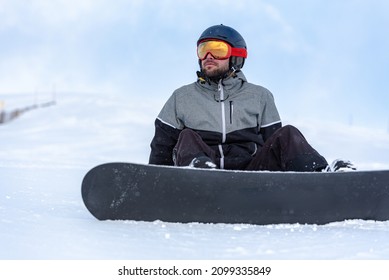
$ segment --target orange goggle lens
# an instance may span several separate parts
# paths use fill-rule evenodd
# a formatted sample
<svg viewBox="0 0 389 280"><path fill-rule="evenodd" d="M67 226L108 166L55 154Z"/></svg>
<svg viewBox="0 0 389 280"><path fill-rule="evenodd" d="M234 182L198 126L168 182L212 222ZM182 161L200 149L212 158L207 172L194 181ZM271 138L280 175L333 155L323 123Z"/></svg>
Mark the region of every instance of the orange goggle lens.
<svg viewBox="0 0 389 280"><path fill-rule="evenodd" d="M246 49L242 48L234 48L225 42L221 41L217 41L213 40L214 41L205 41L200 43L197 48L197 54L199 59L202 60L210 53L215 59L226 59L232 56L237 56L246 58L247 57L247 53Z"/></svg>

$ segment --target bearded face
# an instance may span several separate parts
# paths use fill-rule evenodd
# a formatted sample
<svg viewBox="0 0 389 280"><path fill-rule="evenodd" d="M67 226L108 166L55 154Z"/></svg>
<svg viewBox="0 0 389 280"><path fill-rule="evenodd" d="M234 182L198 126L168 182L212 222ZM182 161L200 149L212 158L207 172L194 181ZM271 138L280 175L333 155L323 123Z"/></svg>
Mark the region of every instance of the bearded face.
<svg viewBox="0 0 389 280"><path fill-rule="evenodd" d="M229 70L229 59L216 59L210 54L208 54L201 62L202 70L205 74L207 76L211 79L217 79L224 76Z"/></svg>

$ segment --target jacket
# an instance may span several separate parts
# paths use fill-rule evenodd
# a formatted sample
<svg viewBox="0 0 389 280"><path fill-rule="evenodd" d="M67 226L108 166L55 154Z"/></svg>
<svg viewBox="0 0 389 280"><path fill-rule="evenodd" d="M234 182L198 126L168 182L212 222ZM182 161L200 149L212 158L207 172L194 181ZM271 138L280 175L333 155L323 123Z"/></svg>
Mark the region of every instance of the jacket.
<svg viewBox="0 0 389 280"><path fill-rule="evenodd" d="M219 159L218 166L223 169L243 169L247 165L273 132L281 126L281 121L271 92L263 87L248 82L241 71L234 77L225 78L218 83L212 82L208 83L198 81L175 90L163 107L155 122L155 134L151 144L150 164L167 165L173 165L173 149L178 139L179 133L185 128L189 128L197 132L202 138L204 142L214 149Z"/></svg>

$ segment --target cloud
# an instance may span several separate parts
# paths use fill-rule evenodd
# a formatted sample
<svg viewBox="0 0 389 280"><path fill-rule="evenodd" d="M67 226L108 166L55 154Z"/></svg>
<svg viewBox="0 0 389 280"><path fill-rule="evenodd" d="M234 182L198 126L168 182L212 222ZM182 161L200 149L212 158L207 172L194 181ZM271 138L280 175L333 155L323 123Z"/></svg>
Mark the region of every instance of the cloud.
<svg viewBox="0 0 389 280"><path fill-rule="evenodd" d="M198 68L195 52L195 43L203 30L211 25L222 23L236 28L246 40L249 50L249 56L243 70L250 81L266 86L274 93L283 113L323 116L330 108L347 120L350 112L359 112L358 117L367 119L378 114L387 116L387 109L383 108L388 98L385 75L388 71L388 40L386 34L388 4L384 1L362 2L296 1L298 2L254 0L235 1L231 0L212 0L204 3L193 0L184 1L164 0L158 1L58 0L10 1L0 0L0 93L12 91L32 91L38 88L52 88L54 83L58 90L70 91L121 92L128 94L142 94L156 98L165 99L178 86L196 80L195 72ZM376 114L362 112L365 105L370 112L378 108ZM349 105L351 100L358 101L358 105ZM348 112L343 112L346 105Z"/></svg>

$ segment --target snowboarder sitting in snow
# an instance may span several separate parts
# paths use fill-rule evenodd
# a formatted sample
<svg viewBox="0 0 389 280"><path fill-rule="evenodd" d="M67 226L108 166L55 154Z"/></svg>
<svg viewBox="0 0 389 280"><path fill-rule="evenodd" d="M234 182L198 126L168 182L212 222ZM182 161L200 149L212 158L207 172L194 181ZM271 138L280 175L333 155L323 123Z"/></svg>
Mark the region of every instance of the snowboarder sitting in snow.
<svg viewBox="0 0 389 280"><path fill-rule="evenodd" d="M313 171L332 170L328 166L327 162L306 140L298 129L289 125L282 127L281 120L271 92L265 88L248 82L241 70L247 57L247 47L244 39L237 31L230 27L223 25L210 26L203 32L197 42L197 54L201 71L197 71L198 81L177 89L163 107L155 122L155 134L151 144L150 164L184 166L241 170L298 171ZM333 163L332 171L342 168L353 168L351 162L338 160Z"/></svg>

